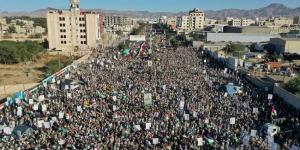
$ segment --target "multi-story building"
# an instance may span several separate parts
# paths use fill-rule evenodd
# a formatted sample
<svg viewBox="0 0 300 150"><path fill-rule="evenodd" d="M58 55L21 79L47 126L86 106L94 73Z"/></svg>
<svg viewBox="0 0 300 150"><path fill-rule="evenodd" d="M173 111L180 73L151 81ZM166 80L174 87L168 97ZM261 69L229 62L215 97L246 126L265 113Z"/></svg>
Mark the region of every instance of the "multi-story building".
<svg viewBox="0 0 300 150"><path fill-rule="evenodd" d="M228 25L233 26L248 26L252 24L255 24L255 20L244 18L227 18L228 24Z"/></svg>
<svg viewBox="0 0 300 150"><path fill-rule="evenodd" d="M207 25L208 26L217 24L219 22L215 19L213 19L205 18L205 25Z"/></svg>
<svg viewBox="0 0 300 150"><path fill-rule="evenodd" d="M105 17L105 27L110 26L114 26L116 25L121 26L132 25L133 23L133 21L126 16L109 15L108 15L106 16Z"/></svg>
<svg viewBox="0 0 300 150"><path fill-rule="evenodd" d="M73 50L77 47L86 49L95 48L97 47L100 40L100 35L102 31L103 33L104 27L104 15L99 12L81 11L79 7L79 0L70 0L70 10L52 10L47 13L47 21L48 33L49 49L54 49L66 51Z"/></svg>
<svg viewBox="0 0 300 150"><path fill-rule="evenodd" d="M108 32L113 32L117 31L130 32L135 24L135 21L133 19L126 16L112 15L107 15L106 14L104 23L105 25L105 31Z"/></svg>
<svg viewBox="0 0 300 150"><path fill-rule="evenodd" d="M176 29L176 18L178 17L170 17L172 18L168 18L166 23L168 27L169 27L174 30Z"/></svg>
<svg viewBox="0 0 300 150"><path fill-rule="evenodd" d="M199 9L197 9L195 8L194 10L190 11L188 16L181 16L177 18L177 26L180 31L188 32L191 31L199 31L203 29L204 28L205 20L204 22L205 16L204 12Z"/></svg>
<svg viewBox="0 0 300 150"><path fill-rule="evenodd" d="M289 53L294 54L292 53L300 54L300 38L272 38L269 43L272 45L274 45L277 53Z"/></svg>
<svg viewBox="0 0 300 150"><path fill-rule="evenodd" d="M1 17L0 18L0 24L4 25L7 24L6 19Z"/></svg>
<svg viewBox="0 0 300 150"><path fill-rule="evenodd" d="M177 17L177 25L178 29L184 30L188 30L189 26L189 16L179 16L181 17Z"/></svg>
<svg viewBox="0 0 300 150"><path fill-rule="evenodd" d="M199 11L201 10L196 8L195 9L189 12L189 18L190 16L189 20L190 30L202 30L204 27L204 13L203 11Z"/></svg>
<svg viewBox="0 0 300 150"><path fill-rule="evenodd" d="M286 26L288 27L293 24L293 19L282 17L277 17L273 18L269 18L265 20L261 21L259 25L262 26L275 27L273 26L278 27Z"/></svg>
<svg viewBox="0 0 300 150"><path fill-rule="evenodd" d="M293 24L296 25L300 25L300 16L295 16L293 19Z"/></svg>

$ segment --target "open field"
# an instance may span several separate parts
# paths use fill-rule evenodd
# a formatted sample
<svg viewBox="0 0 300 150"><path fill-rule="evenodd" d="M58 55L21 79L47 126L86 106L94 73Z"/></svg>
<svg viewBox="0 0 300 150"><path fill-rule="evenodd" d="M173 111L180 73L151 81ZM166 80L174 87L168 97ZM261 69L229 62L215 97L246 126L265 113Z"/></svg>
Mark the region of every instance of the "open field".
<svg viewBox="0 0 300 150"><path fill-rule="evenodd" d="M40 81L46 76L41 68L45 67L47 63L53 60L64 60L68 58L69 57L58 55L40 54L42 55L39 55L31 62L22 63L10 65L6 65L0 64L0 85L5 85L22 84L35 83Z"/></svg>

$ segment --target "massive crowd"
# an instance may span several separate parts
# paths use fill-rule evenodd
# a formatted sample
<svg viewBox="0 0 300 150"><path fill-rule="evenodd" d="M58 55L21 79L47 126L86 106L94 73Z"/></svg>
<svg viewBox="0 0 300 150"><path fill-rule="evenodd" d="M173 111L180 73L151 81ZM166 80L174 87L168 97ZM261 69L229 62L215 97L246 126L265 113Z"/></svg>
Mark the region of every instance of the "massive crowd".
<svg viewBox="0 0 300 150"><path fill-rule="evenodd" d="M283 108L285 105L275 97L268 101L268 93L260 90L250 84L237 73L225 68L208 57L204 51L191 48L181 47L177 49L172 48L149 54L145 51L144 57L138 58L130 57L110 51L95 52L86 63L79 64L71 70L69 74L61 77L53 78L49 83L45 83L39 87L37 91L29 95L23 100L2 109L0 115L0 149L117 149L243 149L274 149L279 148L284 149L295 148L299 143L299 120L298 116ZM230 83L240 87L242 91L231 96L227 93L224 85ZM270 123L268 127L279 126L281 130L273 136L265 129L266 123ZM79 85L69 85L68 80ZM275 108L278 113L271 115ZM281 121L275 121L279 118L285 118Z"/></svg>

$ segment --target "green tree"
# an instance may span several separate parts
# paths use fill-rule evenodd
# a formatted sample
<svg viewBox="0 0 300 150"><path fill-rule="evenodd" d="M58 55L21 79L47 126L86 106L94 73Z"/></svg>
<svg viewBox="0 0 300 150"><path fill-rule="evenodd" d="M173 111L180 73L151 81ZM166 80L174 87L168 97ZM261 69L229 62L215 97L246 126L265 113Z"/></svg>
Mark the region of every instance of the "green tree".
<svg viewBox="0 0 300 150"><path fill-rule="evenodd" d="M298 94L299 96L300 92L300 76L297 77L289 81L285 86L286 89L290 92L294 94Z"/></svg>
<svg viewBox="0 0 300 150"><path fill-rule="evenodd" d="M12 64L26 61L30 60L36 55L41 52L45 51L45 50L41 44L36 42L30 41L19 42L9 41L0 41L0 63L7 64Z"/></svg>
<svg viewBox="0 0 300 150"><path fill-rule="evenodd" d="M25 23L21 21L17 20L16 23L16 25L18 25L22 27L26 24Z"/></svg>
<svg viewBox="0 0 300 150"><path fill-rule="evenodd" d="M120 36L124 33L120 30L119 30L115 32L117 33L116 34L119 36Z"/></svg>
<svg viewBox="0 0 300 150"><path fill-rule="evenodd" d="M231 54L238 49L240 49L240 46L236 44L230 43L229 45L228 43L224 49L224 52L228 54Z"/></svg>
<svg viewBox="0 0 300 150"><path fill-rule="evenodd" d="M8 28L8 33L16 33L16 29L14 25L10 25Z"/></svg>
<svg viewBox="0 0 300 150"><path fill-rule="evenodd" d="M179 47L180 43L179 41L175 39L171 39L170 42L172 46L176 48Z"/></svg>

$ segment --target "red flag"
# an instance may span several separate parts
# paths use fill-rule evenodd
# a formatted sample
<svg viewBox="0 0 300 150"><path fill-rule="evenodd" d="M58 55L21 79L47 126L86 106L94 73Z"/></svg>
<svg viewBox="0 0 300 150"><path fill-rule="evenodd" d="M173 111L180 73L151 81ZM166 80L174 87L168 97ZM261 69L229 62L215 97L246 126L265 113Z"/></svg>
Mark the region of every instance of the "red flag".
<svg viewBox="0 0 300 150"><path fill-rule="evenodd" d="M140 50L137 56L137 58L141 58L140 57L144 52L146 48L146 43L144 42L141 46Z"/></svg>
<svg viewBox="0 0 300 150"><path fill-rule="evenodd" d="M272 106L271 116L272 114L272 116L276 116L277 114L277 110L276 112L275 106Z"/></svg>

